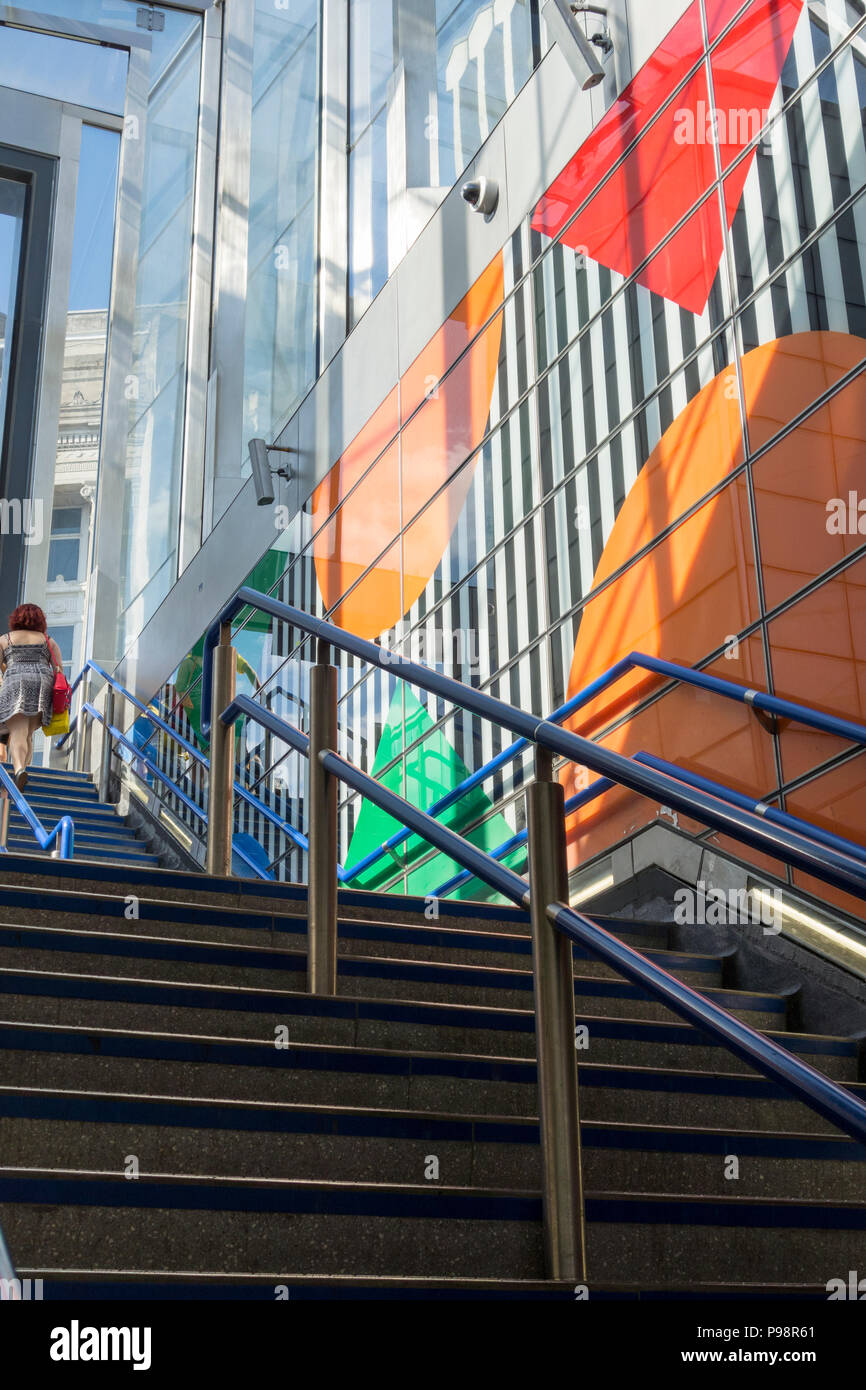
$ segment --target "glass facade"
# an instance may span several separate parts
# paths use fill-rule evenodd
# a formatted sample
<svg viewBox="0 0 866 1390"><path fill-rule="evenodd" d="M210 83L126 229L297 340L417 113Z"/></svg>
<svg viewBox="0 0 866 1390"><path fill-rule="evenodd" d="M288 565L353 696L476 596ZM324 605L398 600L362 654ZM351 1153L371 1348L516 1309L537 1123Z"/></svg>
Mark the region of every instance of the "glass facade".
<svg viewBox="0 0 866 1390"><path fill-rule="evenodd" d="M269 0L256 0L250 152L251 159L244 385L244 441L254 436L272 439L314 379L316 362L317 163L319 111L318 50L319 5L307 1L280 9Z"/></svg>
<svg viewBox="0 0 866 1390"><path fill-rule="evenodd" d="M201 57L201 19L181 12L166 12L164 29L154 33L147 110L131 371L125 391L127 413L121 553L120 650L126 649L177 579L185 413L188 326Z"/></svg>
<svg viewBox="0 0 866 1390"><path fill-rule="evenodd" d="M666 62L641 71L351 444L249 581L289 602L427 662L543 716L631 650L660 655L859 720L864 719L866 508L858 508L866 414L866 262L863 21L854 8L754 0L748 5L694 0L665 40ZM861 839L863 757L833 738L791 727L770 734L746 709L635 675L584 709L572 726L622 752L645 748ZM502 749L499 731L345 657L340 664L339 750L419 806L428 806ZM238 626L237 643L275 713L305 724L309 649L297 632L259 621ZM494 848L522 827L526 761L516 760L449 812L450 822L477 843ZM280 764L257 730L241 731L238 772L279 815L303 832L303 769L289 753ZM604 797L569 823L572 865L582 864L660 814L660 807L622 791ZM388 856L357 879L362 885L431 893L455 866L412 839L398 864ZM341 860L350 869L397 826L350 793L340 810ZM305 857L247 806L237 805L237 828L260 841L278 876L303 880ZM710 93L728 124L727 138L700 144ZM388 64L379 54L359 119L372 110ZM757 124L749 117L742 73L761 104ZM569 795L588 783L585 772L562 771ZM459 891L484 895L478 882Z"/></svg>
<svg viewBox="0 0 866 1390"><path fill-rule="evenodd" d="M848 0L694 0L678 6L624 91L609 81L592 96L594 122L523 215L454 308L369 408L351 401L361 426L248 578L253 585L544 716L631 650L660 655L861 720L866 517L860 504L866 379L866 16ZM332 12L316 0L203 13L173 5L156 11L119 0L45 3L43 13L148 34L131 364L123 404L123 449L99 464L120 474L118 656L133 648L196 549L236 499L248 471L246 440L278 437L326 365L322 326L337 285L337 317L353 328L540 63L547 43L536 0L353 0L335 41ZM574 727L620 752L652 751L855 836L862 835L861 756L832 738L787 727L768 732L747 712L633 674L583 709ZM416 805L429 806L503 749L501 732L354 660L340 659L339 749ZM239 722L238 777L284 824L274 826L247 798L236 805L236 832L278 877L303 880L307 865L285 826L305 832L304 765L275 739ZM257 691L279 716L307 723L309 644L289 628L248 614L236 627L242 688ZM506 764L448 813L451 825L489 849L522 829L526 758ZM660 814L660 808L622 791L571 818L571 866L585 863ZM56 494L48 583L85 582L95 547L78 498ZM358 874L360 885L431 893L451 876L454 864L415 841ZM340 859L351 872L396 826L353 793L340 806ZM173 724L201 745L199 641L157 697ZM168 743L152 741L168 771L203 796L201 774ZM114 188L135 131L117 125L106 187ZM109 334L116 284L95 319L71 326ZM229 428L214 423L226 390L240 406ZM592 780L571 767L561 772L569 795ZM131 110L128 104L104 96L104 113ZM225 345L226 312L238 333Z"/></svg>
<svg viewBox="0 0 866 1390"><path fill-rule="evenodd" d="M413 231L417 232L466 167L529 76L539 55L532 35L537 26L536 0L455 0L359 0L349 6L349 324L354 325L388 278Z"/></svg>

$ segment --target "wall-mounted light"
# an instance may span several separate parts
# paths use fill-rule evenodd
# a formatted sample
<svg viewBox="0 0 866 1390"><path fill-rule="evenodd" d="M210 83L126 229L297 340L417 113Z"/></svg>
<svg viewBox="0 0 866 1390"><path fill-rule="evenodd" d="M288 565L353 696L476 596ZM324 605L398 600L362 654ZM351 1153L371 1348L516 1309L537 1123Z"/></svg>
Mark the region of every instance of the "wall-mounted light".
<svg viewBox="0 0 866 1390"><path fill-rule="evenodd" d="M542 9L542 15L549 33L561 50L582 90L588 90L602 81L605 73L595 49L606 55L612 51L613 45L607 25L607 11L601 7L589 4L571 3L567 0L545 0ZM588 37L576 17L580 14L590 14L600 17L604 22L603 27Z"/></svg>
<svg viewBox="0 0 866 1390"><path fill-rule="evenodd" d="M473 210L483 215L487 221L493 215L498 204L499 194L498 184L494 180L483 177L479 177L464 184L461 189L461 195Z"/></svg>
<svg viewBox="0 0 866 1390"><path fill-rule="evenodd" d="M268 445L262 438L255 438L247 442L257 502L259 506L270 505L274 500L273 476L278 476L287 480L292 476L288 468L284 467L272 469L268 458L269 452L294 453L294 449L273 445Z"/></svg>

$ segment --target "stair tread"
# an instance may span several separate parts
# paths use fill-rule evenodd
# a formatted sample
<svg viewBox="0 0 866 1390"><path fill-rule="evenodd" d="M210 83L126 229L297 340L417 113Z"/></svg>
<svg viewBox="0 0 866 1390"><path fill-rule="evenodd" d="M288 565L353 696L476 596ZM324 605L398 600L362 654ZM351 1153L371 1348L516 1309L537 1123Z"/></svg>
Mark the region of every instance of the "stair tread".
<svg viewBox="0 0 866 1390"><path fill-rule="evenodd" d="M228 1175L166 1171L141 1171L133 1186L122 1169L77 1168L21 1166L0 1164L0 1181L14 1179L123 1184L132 1194L141 1192L145 1185L230 1189L234 1187L288 1193L313 1192L378 1196L389 1194L439 1201L457 1198L473 1203L494 1199L519 1203L541 1203L541 1190L534 1188L452 1185L439 1182L403 1183L333 1178L303 1178L236 1174ZM768 1195L673 1193L647 1191L629 1192L615 1189L584 1192L587 1202L627 1205L649 1204L659 1207L710 1207L717 1212L769 1208L780 1212L821 1213L840 1211L866 1214L866 1199L836 1198L808 1198Z"/></svg>
<svg viewBox="0 0 866 1390"><path fill-rule="evenodd" d="M0 1083L0 1102L7 1096L36 1097L54 1097L67 1101L78 1099L102 1101L106 1103L129 1102L148 1105L169 1105L189 1109L222 1107L253 1113L311 1114L318 1117L392 1119L418 1122L469 1125L493 1128L505 1126L537 1131L538 1115L449 1111L389 1106L349 1105L304 1101L258 1100L239 1097L212 1097L171 1093L106 1091L64 1087L16 1086ZM857 1141L835 1130L817 1132L786 1129L771 1131L738 1126L680 1125L643 1121L584 1119L581 1123L582 1132L651 1136L655 1135L750 1140L766 1143L784 1141L809 1144L831 1142L840 1148L859 1148Z"/></svg>
<svg viewBox="0 0 866 1390"><path fill-rule="evenodd" d="M275 1051L273 1038L188 1033L98 1026L0 1020L0 1029L60 1034L92 1040L99 1038L132 1039L203 1045L214 1049L239 1046L262 1050L264 1055L272 1055ZM309 1055L344 1054L348 1057L380 1057L386 1060L418 1058L424 1062L445 1061L470 1065L491 1066L535 1067L535 1058L505 1054L492 1054L437 1050L388 1048L344 1043L290 1042L285 1050ZM703 1079L709 1076L739 1083L774 1084L760 1074L748 1072L703 1071L695 1068L655 1066L637 1063L582 1062L581 1073L594 1071L627 1072L638 1077L648 1075L691 1077ZM849 1090L866 1092L866 1082L841 1082Z"/></svg>

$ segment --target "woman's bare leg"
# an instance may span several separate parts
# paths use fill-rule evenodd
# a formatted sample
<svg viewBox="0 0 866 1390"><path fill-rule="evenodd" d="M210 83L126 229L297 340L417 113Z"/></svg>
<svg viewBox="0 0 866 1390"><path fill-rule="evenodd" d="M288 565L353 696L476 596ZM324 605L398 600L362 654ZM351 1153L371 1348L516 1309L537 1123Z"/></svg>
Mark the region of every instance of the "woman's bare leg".
<svg viewBox="0 0 866 1390"><path fill-rule="evenodd" d="M10 717L7 723L9 751L15 774L26 768L29 760L29 748L32 739L31 728L31 716L20 714Z"/></svg>
<svg viewBox="0 0 866 1390"><path fill-rule="evenodd" d="M36 731L42 727L41 716L30 716L30 725L27 740L27 760L25 766L29 767L33 754L33 738Z"/></svg>

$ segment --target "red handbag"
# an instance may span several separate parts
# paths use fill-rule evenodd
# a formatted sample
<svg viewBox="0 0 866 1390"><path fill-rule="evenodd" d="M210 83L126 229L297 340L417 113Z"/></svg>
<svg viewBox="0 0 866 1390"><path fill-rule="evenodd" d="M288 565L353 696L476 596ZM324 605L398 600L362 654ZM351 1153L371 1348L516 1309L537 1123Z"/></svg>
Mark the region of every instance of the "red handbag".
<svg viewBox="0 0 866 1390"><path fill-rule="evenodd" d="M69 710L71 703L71 687L61 667L56 664L49 642L46 636L46 645L52 665L55 671L55 678L53 692L53 712L56 716Z"/></svg>

